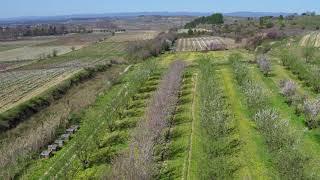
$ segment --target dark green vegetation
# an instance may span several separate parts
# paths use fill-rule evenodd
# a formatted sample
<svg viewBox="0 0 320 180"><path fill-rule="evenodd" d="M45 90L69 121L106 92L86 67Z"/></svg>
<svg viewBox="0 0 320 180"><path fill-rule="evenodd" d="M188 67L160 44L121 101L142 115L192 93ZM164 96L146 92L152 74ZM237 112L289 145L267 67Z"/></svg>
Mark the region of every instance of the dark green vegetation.
<svg viewBox="0 0 320 180"><path fill-rule="evenodd" d="M186 24L185 27L186 29L195 28L198 26L196 25L203 24L212 24L210 25L217 24L223 24L224 22L223 15L220 13L216 13L206 17L205 16L198 18Z"/></svg>
<svg viewBox="0 0 320 180"><path fill-rule="evenodd" d="M168 33L160 33L157 37L153 39L148 41L132 42L128 47L128 56L133 60L138 61L145 60L150 57L154 56L158 56L163 52L171 50L172 45L174 44L177 38L177 34L173 31L169 31Z"/></svg>

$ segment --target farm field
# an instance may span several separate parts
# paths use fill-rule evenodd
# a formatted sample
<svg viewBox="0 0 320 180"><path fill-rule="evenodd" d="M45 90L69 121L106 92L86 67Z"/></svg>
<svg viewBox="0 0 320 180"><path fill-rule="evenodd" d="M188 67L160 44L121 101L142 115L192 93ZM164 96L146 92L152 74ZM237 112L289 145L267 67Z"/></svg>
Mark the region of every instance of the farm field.
<svg viewBox="0 0 320 180"><path fill-rule="evenodd" d="M291 180L320 179L320 34L316 20L320 17L311 11L301 15L257 16L261 13L255 13L258 18L230 16L220 13L204 16L187 15L183 16L147 15L136 16L128 14L120 16L82 18L77 16L68 17L55 25L12 25L0 28L1 39L21 39L17 41L0 42L0 180L19 179L68 179L163 180L171 179L194 180L226 179L247 180L255 179L268 180ZM63 36L23 37L36 34L42 26L41 34L62 34L66 32L96 32L85 34L70 34ZM302 19L310 19L309 23L298 22Z"/></svg>
<svg viewBox="0 0 320 180"><path fill-rule="evenodd" d="M1 94L0 109L0 113L11 112L11 110L43 94L47 93L49 89L55 88L66 81L73 78L74 76L83 75L87 68L93 68L101 66L109 66L113 63L123 63L126 52L126 43L121 43L99 42L101 43L96 43L75 51L60 56L49 58L39 61L35 60L27 61L7 62L2 64L5 66L0 73ZM11 123L7 124L7 121L3 121L1 126L11 127Z"/></svg>
<svg viewBox="0 0 320 180"><path fill-rule="evenodd" d="M234 40L228 38L216 37L199 37L195 38L188 38L178 39L177 43L176 48L175 50L179 52L182 51L203 51L216 50L220 50L231 49L236 47Z"/></svg>
<svg viewBox="0 0 320 180"><path fill-rule="evenodd" d="M95 106L86 110L81 120L81 128L63 148L48 159L34 160L29 168L23 173L22 177L27 179L57 177L81 178L96 177L102 177L106 178L135 176L144 177L154 176L160 179L169 177L175 179L206 179L211 177L224 178L242 179L247 178L277 179L282 178L315 178L320 176L318 168L320 145L315 138L319 130L313 129L308 130L303 122L306 116L295 114L294 107L287 104L278 85L282 79L289 79L297 83L297 90L314 98L314 93L303 85L295 76L286 69L275 59L271 58L273 76L265 76L258 66L249 62L254 56L248 52L240 50L225 51L209 52L205 54L194 52L187 52L176 54L166 54L154 59L150 62L136 65L126 72L118 84L111 88L109 92L100 96ZM161 128L168 135L159 135L159 141L148 141L143 133L145 128L140 119L154 113L149 103L155 102L161 86L162 78L178 83L176 89L179 95L171 109L170 122ZM156 161L145 161L148 156L134 155L136 163L144 162L150 164L144 168L147 172L140 174L135 174L140 166L129 164L130 152L136 143L145 148L156 148L159 154L154 154ZM274 111L275 123L288 122L274 133L281 133L274 137L268 134L268 126L259 121L257 113L264 111L266 106ZM183 59L186 66L183 70L180 81L169 78L176 59ZM302 137L298 142L293 140L295 148L290 148L291 144L287 144L287 138ZM287 149L284 155L275 143L279 141ZM154 175L147 167L157 166L159 170ZM142 142L138 141L131 145L131 139L137 135ZM217 150L221 152L209 157L208 152ZM254 101L256 97L251 93L256 92L260 98L269 98ZM105 111L103 107L118 107L112 111ZM245 77L250 82L255 82L260 88L245 82ZM226 134L220 128L233 129ZM161 123L157 126L148 128L160 128ZM243 78L242 69L247 75ZM295 154L297 159L290 159ZM99 139L90 140L94 136ZM297 133L292 136L287 133ZM287 136L283 140L280 136ZM82 140L87 135L86 141ZM248 90L244 89L259 88Z"/></svg>
<svg viewBox="0 0 320 180"><path fill-rule="evenodd" d="M104 38L111 34L103 33L91 33L89 34L70 34L63 36L51 36L27 38L23 40L3 42L0 42L0 63L3 62L25 60L29 60L43 58L47 57L47 55L51 55L54 50L57 50L57 55L61 55L72 51L72 47L76 50L88 45Z"/></svg>
<svg viewBox="0 0 320 180"><path fill-rule="evenodd" d="M136 30L137 31L133 31L121 32L115 33L115 36L113 36L106 41L111 42L127 42L136 41L147 40L155 38L159 32L150 30L149 31L145 31L141 30L140 31Z"/></svg>
<svg viewBox="0 0 320 180"><path fill-rule="evenodd" d="M21 71L5 72L0 74L0 86L3 87L0 91L0 95L1 99L0 104L0 113L1 113L15 106L15 105L25 101L31 98L40 94L47 89L52 87L58 84L64 80L68 78L80 70L76 68L56 68L52 69L44 70L46 69L34 70L27 70Z"/></svg>

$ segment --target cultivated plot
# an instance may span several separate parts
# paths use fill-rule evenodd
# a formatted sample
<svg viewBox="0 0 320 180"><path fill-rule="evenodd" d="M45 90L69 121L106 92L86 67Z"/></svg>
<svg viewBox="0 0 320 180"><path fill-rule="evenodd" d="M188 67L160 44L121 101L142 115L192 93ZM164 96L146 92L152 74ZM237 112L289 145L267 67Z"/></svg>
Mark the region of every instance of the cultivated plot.
<svg viewBox="0 0 320 180"><path fill-rule="evenodd" d="M151 31L132 31L124 32L114 33L116 34L107 40L109 42L125 42L136 41L147 40L155 38L158 34L159 33L158 31L154 31L150 30Z"/></svg>
<svg viewBox="0 0 320 180"><path fill-rule="evenodd" d="M315 47L320 47L320 33L318 30L317 32L313 32L306 35L302 38L300 42L300 46L305 46L309 45Z"/></svg>
<svg viewBox="0 0 320 180"><path fill-rule="evenodd" d="M54 68L52 69L26 70L0 73L0 87L1 85L0 94L0 112L3 112L9 108L13 106L20 101L26 98L28 99L42 92L46 89L53 86L62 81L78 70L78 68Z"/></svg>
<svg viewBox="0 0 320 180"><path fill-rule="evenodd" d="M202 51L219 50L223 50L230 49L236 47L235 42L235 41L229 38L215 37L211 36L213 37L205 37L189 38L185 38L177 40L176 51Z"/></svg>

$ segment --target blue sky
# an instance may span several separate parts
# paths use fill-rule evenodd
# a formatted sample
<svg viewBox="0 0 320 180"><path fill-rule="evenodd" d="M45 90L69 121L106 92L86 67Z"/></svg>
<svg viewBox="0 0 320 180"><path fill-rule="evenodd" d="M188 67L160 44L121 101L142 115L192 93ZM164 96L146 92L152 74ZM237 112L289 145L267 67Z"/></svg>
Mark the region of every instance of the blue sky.
<svg viewBox="0 0 320 180"><path fill-rule="evenodd" d="M181 11L204 12L224 12L245 11L284 12L303 12L308 10L313 11L320 12L320 0L191 0L115 0L1 0L0 9L0 18L27 16L50 16L59 15L76 14L95 13L122 12L160 11Z"/></svg>

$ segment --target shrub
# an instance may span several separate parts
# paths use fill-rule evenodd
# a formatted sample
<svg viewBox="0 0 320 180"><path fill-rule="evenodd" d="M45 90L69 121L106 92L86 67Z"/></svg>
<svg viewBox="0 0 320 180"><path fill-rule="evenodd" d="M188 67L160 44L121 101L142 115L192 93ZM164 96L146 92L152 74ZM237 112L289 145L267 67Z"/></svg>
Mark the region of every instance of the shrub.
<svg viewBox="0 0 320 180"><path fill-rule="evenodd" d="M266 36L267 36L267 38L274 40L280 38L281 36L279 32L275 30L271 30L273 31L269 31Z"/></svg>
<svg viewBox="0 0 320 180"><path fill-rule="evenodd" d="M281 80L280 82L281 94L286 97L287 100L289 104L291 104L296 94L296 85L293 81L289 80Z"/></svg>
<svg viewBox="0 0 320 180"><path fill-rule="evenodd" d="M315 54L316 50L316 48L311 45L306 45L306 46L302 48L302 52L303 56L304 57L306 62L309 63L311 61Z"/></svg>
<svg viewBox="0 0 320 180"><path fill-rule="evenodd" d="M305 100L304 103L304 112L306 116L306 123L307 125L310 129L315 128L319 126L320 118L320 98L319 98L315 100Z"/></svg>
<svg viewBox="0 0 320 180"><path fill-rule="evenodd" d="M55 48L52 52L52 57L57 57L58 55L58 50L56 49Z"/></svg>
<svg viewBox="0 0 320 180"><path fill-rule="evenodd" d="M271 64L270 62L265 55L260 55L259 57L258 55L257 62L257 63L260 69L266 77L267 76L270 74L271 70Z"/></svg>
<svg viewBox="0 0 320 180"><path fill-rule="evenodd" d="M262 44L263 40L264 40L264 36L260 34L259 34L257 35L256 35L248 39L246 46L247 49L253 49L251 50L257 49L255 48Z"/></svg>
<svg viewBox="0 0 320 180"><path fill-rule="evenodd" d="M266 24L266 28L270 28L274 27L274 24L271 22L269 22Z"/></svg>

